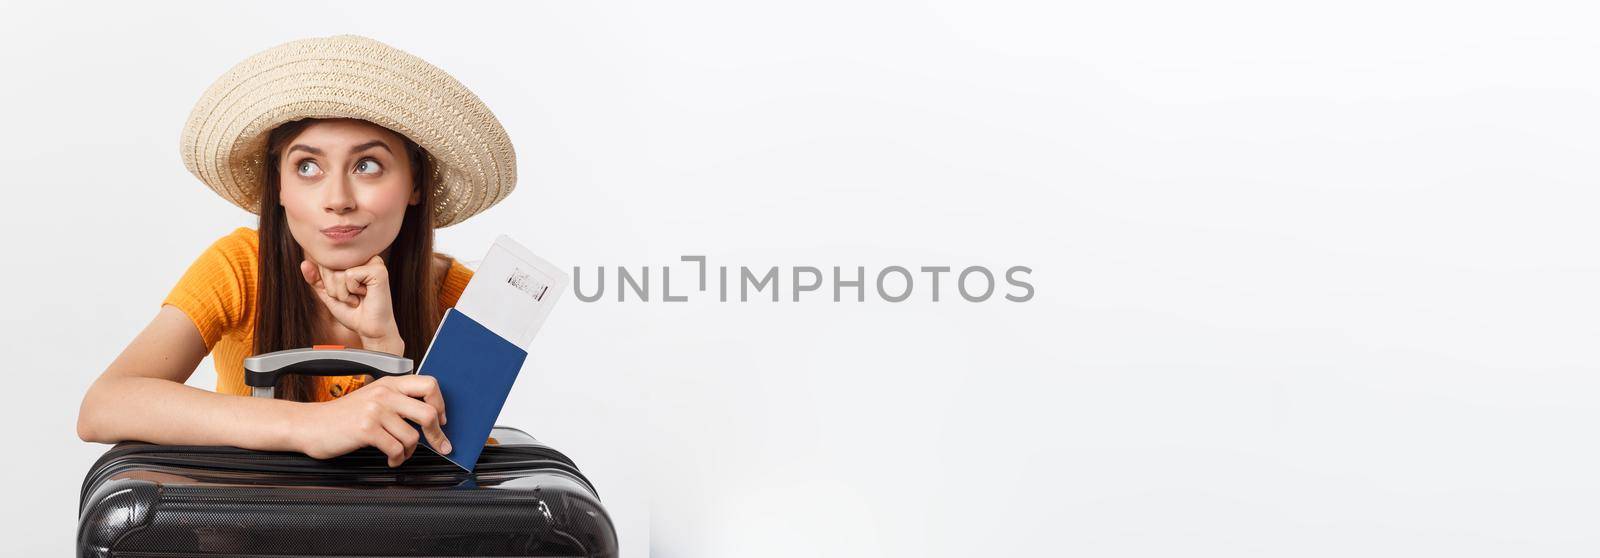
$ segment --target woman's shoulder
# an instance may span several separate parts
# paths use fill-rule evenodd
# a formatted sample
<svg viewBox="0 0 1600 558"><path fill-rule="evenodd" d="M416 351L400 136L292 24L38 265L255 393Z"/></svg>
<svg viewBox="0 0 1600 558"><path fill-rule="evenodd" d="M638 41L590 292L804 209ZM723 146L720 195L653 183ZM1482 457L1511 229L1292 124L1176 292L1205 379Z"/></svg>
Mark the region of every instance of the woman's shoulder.
<svg viewBox="0 0 1600 558"><path fill-rule="evenodd" d="M259 255L256 230L245 227L239 227L216 239L199 255L182 281L187 288L196 291L212 291L223 290L230 291L225 298L233 300L240 305L248 305L254 294Z"/></svg>
<svg viewBox="0 0 1600 558"><path fill-rule="evenodd" d="M258 257L258 237L255 230L247 227L238 227L230 232L214 239L206 249L202 257L208 256L241 266L248 264L253 269L255 261Z"/></svg>
<svg viewBox="0 0 1600 558"><path fill-rule="evenodd" d="M254 253L257 249L259 236L256 230L248 227L240 227L236 228L232 231L218 239L215 244L224 247L239 250L247 250Z"/></svg>
<svg viewBox="0 0 1600 558"><path fill-rule="evenodd" d="M257 229L241 226L236 228L227 235L229 237L235 237L248 240L253 245L258 237Z"/></svg>
<svg viewBox="0 0 1600 558"><path fill-rule="evenodd" d="M237 227L232 231L218 238L208 247L207 252L202 258L210 257L217 266L225 267L232 271L240 287L248 290L253 283L259 261L258 236L256 230L248 227Z"/></svg>
<svg viewBox="0 0 1600 558"><path fill-rule="evenodd" d="M248 275L253 275L258 257L257 236L255 230L245 227L239 227L215 239L196 257L194 265L206 267L218 272L225 269L235 273L241 279Z"/></svg>
<svg viewBox="0 0 1600 558"><path fill-rule="evenodd" d="M240 227L216 239L196 257L165 298L162 304L175 306L190 316L206 341L209 350L222 335L246 326L253 313L257 252L255 230Z"/></svg>

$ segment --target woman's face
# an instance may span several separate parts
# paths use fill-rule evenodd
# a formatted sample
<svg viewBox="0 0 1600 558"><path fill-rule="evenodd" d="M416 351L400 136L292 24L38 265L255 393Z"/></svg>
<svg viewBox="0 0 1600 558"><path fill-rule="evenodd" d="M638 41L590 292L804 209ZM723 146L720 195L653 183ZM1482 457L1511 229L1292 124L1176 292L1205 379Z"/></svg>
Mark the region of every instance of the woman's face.
<svg viewBox="0 0 1600 558"><path fill-rule="evenodd" d="M410 162L403 138L390 130L362 120L338 119L314 122L287 143L279 160L280 203L284 208L290 232L310 260L330 269L341 270L364 264L374 255L384 255L400 230L407 207L420 201L420 192L414 189Z"/></svg>

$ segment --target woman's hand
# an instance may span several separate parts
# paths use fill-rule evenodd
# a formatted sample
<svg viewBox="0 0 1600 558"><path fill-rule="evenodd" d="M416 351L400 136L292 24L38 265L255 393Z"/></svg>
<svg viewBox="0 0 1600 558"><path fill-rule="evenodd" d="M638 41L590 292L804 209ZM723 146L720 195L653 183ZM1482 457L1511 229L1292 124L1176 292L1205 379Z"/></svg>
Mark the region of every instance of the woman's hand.
<svg viewBox="0 0 1600 558"><path fill-rule="evenodd" d="M343 270L332 270L308 260L302 261L301 268L304 278L339 323L358 334L363 342L363 348L401 354L404 347L393 313L387 270L382 259L376 255L362 265Z"/></svg>
<svg viewBox="0 0 1600 558"><path fill-rule="evenodd" d="M406 375L382 378L332 401L306 404L305 411L297 414L293 427L296 445L302 453L317 459L325 459L341 455L362 447L372 446L387 454L389 467L396 467L412 456L420 436L407 420L418 423L433 447L446 454L451 453L451 447L440 426L446 421L444 402L436 381L432 376Z"/></svg>

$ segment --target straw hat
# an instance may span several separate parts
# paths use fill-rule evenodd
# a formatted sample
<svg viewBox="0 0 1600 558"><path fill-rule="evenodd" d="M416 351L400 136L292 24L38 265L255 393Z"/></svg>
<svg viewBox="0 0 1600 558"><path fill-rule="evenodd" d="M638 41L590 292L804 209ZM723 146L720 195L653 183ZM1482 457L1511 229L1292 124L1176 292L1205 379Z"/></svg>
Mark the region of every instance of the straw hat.
<svg viewBox="0 0 1600 558"><path fill-rule="evenodd" d="M458 223L501 201L513 190L516 180L515 152L504 128L480 99L450 75L419 58L369 38L352 35L296 40L253 55L223 74L196 103L182 133L181 154L188 170L222 197L252 213L259 213L267 137L280 124L307 118L354 118L369 121L408 137L426 150L434 171L428 181L436 228Z"/></svg>

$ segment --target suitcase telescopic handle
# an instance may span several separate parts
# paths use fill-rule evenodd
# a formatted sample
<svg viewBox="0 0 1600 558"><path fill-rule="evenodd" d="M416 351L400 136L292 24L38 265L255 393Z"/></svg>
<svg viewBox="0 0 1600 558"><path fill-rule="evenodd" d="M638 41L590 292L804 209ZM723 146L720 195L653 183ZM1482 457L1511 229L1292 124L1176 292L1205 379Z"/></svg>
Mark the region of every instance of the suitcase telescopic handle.
<svg viewBox="0 0 1600 558"><path fill-rule="evenodd" d="M252 388L252 397L271 398L275 397L275 387L280 377L286 375L337 376L364 374L380 377L410 374L413 370L413 363L411 359L375 351L345 348L341 346L316 346L312 348L289 349L244 358L245 383Z"/></svg>

